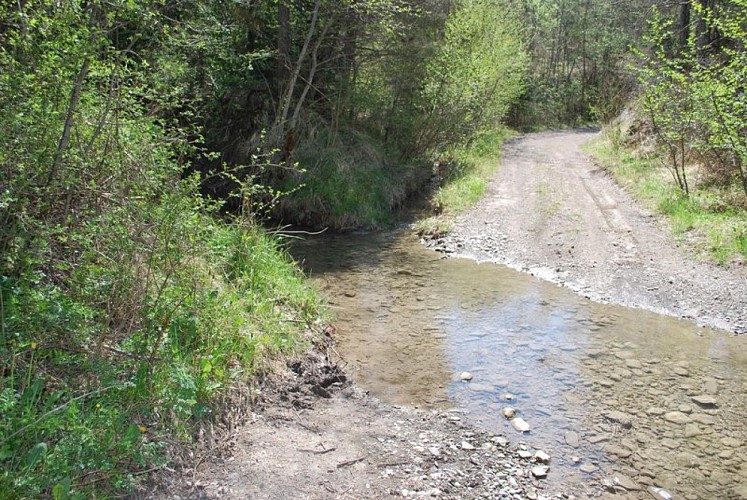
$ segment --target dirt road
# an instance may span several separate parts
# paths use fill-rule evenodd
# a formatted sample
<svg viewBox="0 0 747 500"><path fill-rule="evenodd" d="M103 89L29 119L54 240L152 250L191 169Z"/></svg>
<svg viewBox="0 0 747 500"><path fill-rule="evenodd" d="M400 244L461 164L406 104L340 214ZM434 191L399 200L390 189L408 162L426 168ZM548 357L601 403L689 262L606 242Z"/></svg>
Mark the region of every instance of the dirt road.
<svg viewBox="0 0 747 500"><path fill-rule="evenodd" d="M546 132L522 136L507 144L499 171L490 184L488 195L458 220L452 234L433 244L438 250L501 263L568 287L591 299L635 307L694 320L701 324L741 333L747 332L747 273L744 268L725 269L696 259L692 250L680 247L662 220L644 211L611 177L579 149L581 145L595 136L594 130Z"/></svg>

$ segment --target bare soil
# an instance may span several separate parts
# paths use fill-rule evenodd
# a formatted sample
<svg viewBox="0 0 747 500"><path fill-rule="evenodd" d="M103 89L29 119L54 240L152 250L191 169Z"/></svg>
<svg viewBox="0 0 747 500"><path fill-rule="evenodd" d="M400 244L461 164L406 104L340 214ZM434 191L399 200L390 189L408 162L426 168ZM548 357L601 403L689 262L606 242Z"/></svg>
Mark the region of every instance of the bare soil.
<svg viewBox="0 0 747 500"><path fill-rule="evenodd" d="M337 363L331 344L323 343L302 358L289 360L283 370L264 384L250 413L239 427L224 430L217 446L207 446L209 453L193 457L182 470L163 477L159 490L146 496L157 498L195 498L342 499L408 497L467 498L586 498L604 495L599 485L563 484L550 473L544 480L534 477L540 464L516 433L506 438L465 425L458 411L424 411L386 405L351 385ZM747 331L747 276L743 268L724 269L696 259L690 250L679 247L662 221L642 210L614 180L578 149L594 135L594 131L562 131L525 135L508 144L499 170L485 199L460 218L452 235L428 243L438 251L502 263L568 287L594 300L611 302L693 319L700 323L742 333Z"/></svg>

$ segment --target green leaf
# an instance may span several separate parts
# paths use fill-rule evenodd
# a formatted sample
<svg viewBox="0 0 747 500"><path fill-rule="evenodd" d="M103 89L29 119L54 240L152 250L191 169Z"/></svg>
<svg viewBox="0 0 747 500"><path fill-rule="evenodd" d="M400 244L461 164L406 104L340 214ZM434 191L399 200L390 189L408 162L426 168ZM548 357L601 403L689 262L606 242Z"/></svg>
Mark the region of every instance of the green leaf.
<svg viewBox="0 0 747 500"><path fill-rule="evenodd" d="M66 476L63 480L57 483L52 489L52 496L54 500L68 500L71 487L71 480L70 476Z"/></svg>
<svg viewBox="0 0 747 500"><path fill-rule="evenodd" d="M31 469L41 459L45 456L48 448L47 443L41 442L35 445L26 455L24 459L24 464L27 469Z"/></svg>

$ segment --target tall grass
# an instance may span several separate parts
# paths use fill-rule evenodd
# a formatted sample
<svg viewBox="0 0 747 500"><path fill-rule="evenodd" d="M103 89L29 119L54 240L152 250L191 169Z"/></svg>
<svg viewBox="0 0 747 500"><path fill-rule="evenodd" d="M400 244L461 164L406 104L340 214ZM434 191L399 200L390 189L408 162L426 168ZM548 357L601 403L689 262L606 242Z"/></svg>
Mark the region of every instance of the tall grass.
<svg viewBox="0 0 747 500"><path fill-rule="evenodd" d="M291 177L282 188L286 191L292 191L293 195L282 198L275 212L276 217L312 227L327 227L337 230L386 227L392 223L394 210L402 205L407 197L425 183L428 173L422 166L411 162L401 162L371 136L354 131L336 132L324 128L310 138L296 151L294 159L304 168L304 172Z"/></svg>

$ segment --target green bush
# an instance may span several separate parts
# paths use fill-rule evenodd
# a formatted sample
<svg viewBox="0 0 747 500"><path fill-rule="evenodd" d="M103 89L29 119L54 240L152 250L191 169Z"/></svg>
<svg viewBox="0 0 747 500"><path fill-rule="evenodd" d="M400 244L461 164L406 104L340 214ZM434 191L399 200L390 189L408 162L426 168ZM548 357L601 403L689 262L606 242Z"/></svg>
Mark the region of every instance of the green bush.
<svg viewBox="0 0 747 500"><path fill-rule="evenodd" d="M246 220L222 217L217 204L200 196L198 177L189 174L188 158L198 157L195 129L186 123L189 106L180 98L187 65L164 40L171 32L156 4L44 1L25 4L26 10L0 5L3 36L0 54L0 454L0 498L87 497L131 492L138 479L166 462L173 447L188 442L197 422L223 411L219 403L258 372L273 355L299 347L319 313L319 301L276 241ZM161 87L152 81L151 65L159 67ZM150 22L133 29L144 18Z"/></svg>

